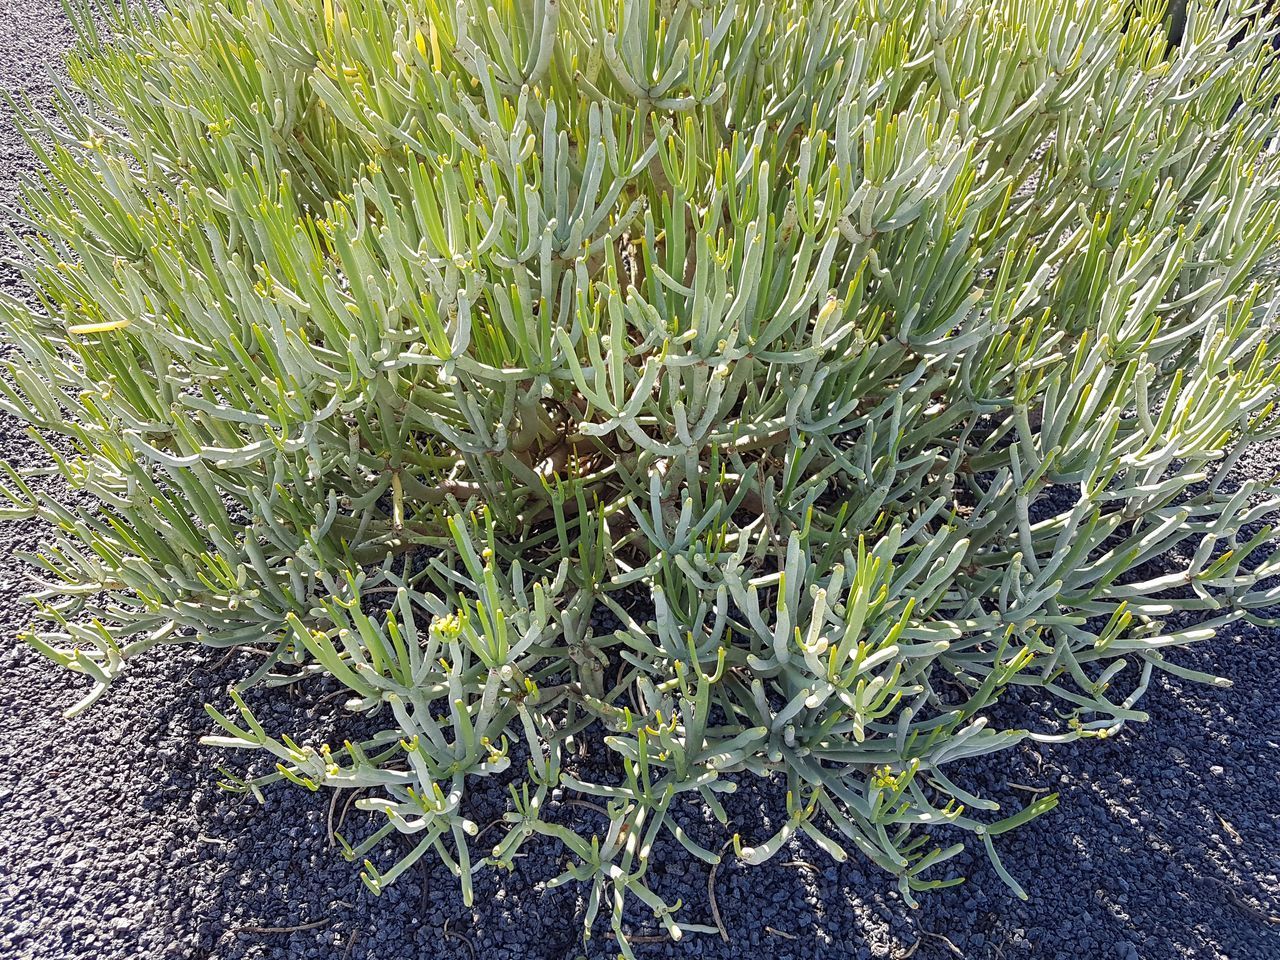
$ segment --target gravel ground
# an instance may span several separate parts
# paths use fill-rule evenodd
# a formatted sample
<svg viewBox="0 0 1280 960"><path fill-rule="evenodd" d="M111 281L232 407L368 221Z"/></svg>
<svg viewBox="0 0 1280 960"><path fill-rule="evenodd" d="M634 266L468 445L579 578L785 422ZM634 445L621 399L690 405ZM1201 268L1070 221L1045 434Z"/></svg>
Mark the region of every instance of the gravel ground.
<svg viewBox="0 0 1280 960"><path fill-rule="evenodd" d="M580 941L581 891L539 887L550 861L526 857L512 875L481 877L473 909L465 907L442 867L404 876L383 898L372 898L327 840L328 796L290 788L270 792L264 805L216 790L213 754L195 743L210 727L201 705L227 702L223 691L245 666L197 649L165 649L143 660L88 714L67 722L59 714L75 698L78 682L14 640L26 617L24 573L13 560L0 569L0 957L29 958L432 958L549 960L613 954L609 940ZM732 958L750 950L774 958L949 958L1115 960L1280 958L1280 656L1275 635L1244 626L1182 656L1182 663L1232 676L1236 687L1223 691L1162 680L1143 702L1153 721L1111 741L1008 754L969 767L965 781L1014 806L1049 788L1062 791L1062 806L1037 825L1001 838L1002 860L1032 895L1024 904L1008 893L980 854L960 859L970 883L927 896L919 910L908 911L887 877L859 858L838 866L798 841L766 865L748 869L726 862L715 878L717 900L730 935L636 946L640 957ZM70 35L54 0L0 0L0 86L42 97L50 91L45 72ZM656 859L659 890L684 898L683 918L709 923L708 870L672 842ZM744 838L764 837L778 818L777 802L748 787L731 799L730 812ZM286 729L327 727L326 708L301 697L281 700L261 717ZM7 120L0 120L0 200L10 200L27 154ZM21 461L36 455L17 422L0 418L0 455ZM42 534L32 525L11 524L4 531L11 550L31 549ZM1259 452L1245 468L1268 474L1280 467L1280 449ZM0 273L0 285L14 285L12 271Z"/></svg>

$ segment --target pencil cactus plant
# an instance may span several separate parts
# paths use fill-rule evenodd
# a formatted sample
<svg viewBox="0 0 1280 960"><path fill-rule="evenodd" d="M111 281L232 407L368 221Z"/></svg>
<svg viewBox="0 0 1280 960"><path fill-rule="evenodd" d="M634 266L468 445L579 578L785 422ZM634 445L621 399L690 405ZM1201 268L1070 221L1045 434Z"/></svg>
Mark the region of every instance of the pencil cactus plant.
<svg viewBox="0 0 1280 960"><path fill-rule="evenodd" d="M143 3L80 11L67 91L48 120L20 110L42 170L24 187L14 240L36 304L0 303L11 360L2 407L30 424L75 497L59 498L29 465L6 465L7 516L48 523L29 644L92 681L83 709L150 646L176 642L267 647L270 655L217 710L214 743L271 753L277 772L231 785L251 791L283 778L314 788L355 788L386 825L346 847L376 892L425 854L443 857L469 897L474 871L508 864L535 834L562 840L572 864L552 881L589 884L588 934L602 905L625 954L624 901L648 907L673 937L690 928L645 882L653 844L680 843L709 864L722 856L677 828L672 810L692 802L725 817L719 796L749 776L781 775L790 813L776 836L733 837L736 856L758 864L799 833L839 860L856 850L898 877L903 895L956 882L929 830L973 835L1001 871L995 838L1056 803L1003 812L953 782L954 764L1019 743L1107 736L1144 717L1137 702L1158 672L1219 682L1178 665L1175 651L1239 617L1267 623L1278 538L1262 521L1280 497L1274 478L1229 479L1247 447L1275 437L1280 370L1275 280L1264 262L1280 237L1279 80L1269 20L1237 3L1191 2L1180 46L1167 46L1163 4L1149 0L702 0L191 0L154 13ZM256 720L240 689L309 684L328 674L382 732L366 742L307 748ZM600 838L542 816L557 788L604 803L612 824ZM504 781L512 799L497 830L479 839L468 799L484 777ZM616 754L620 775L599 783L575 773L569 743ZM1014 688L1029 688L1039 727L1007 730L995 706ZM408 833L413 851L397 860L383 840Z"/></svg>

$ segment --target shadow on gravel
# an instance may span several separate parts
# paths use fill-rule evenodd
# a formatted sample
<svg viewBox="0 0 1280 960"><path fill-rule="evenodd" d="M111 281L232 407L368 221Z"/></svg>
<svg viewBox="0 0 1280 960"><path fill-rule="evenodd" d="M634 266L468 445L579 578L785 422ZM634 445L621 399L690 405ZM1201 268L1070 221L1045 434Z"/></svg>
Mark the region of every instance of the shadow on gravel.
<svg viewBox="0 0 1280 960"><path fill-rule="evenodd" d="M56 711L73 700L73 682L12 646L4 653L5 698L0 743L0 955L39 958L484 958L532 960L612 956L616 946L600 934L584 948L578 936L585 903L580 889L541 887L563 854L553 843L531 849L510 875L487 872L477 878L475 907L463 906L454 878L439 864L408 873L381 898L372 898L327 838L331 797L287 785L268 791L265 805L215 788L217 752L194 744L210 727L202 703L225 703L224 689L246 664L216 666L220 654L192 649L163 651L140 665L85 718L62 722ZM1025 904L1009 894L978 851L957 859L969 883L924 897L920 911L908 911L888 878L858 858L838 866L807 842L794 842L763 866L746 869L729 860L715 872L716 899L730 939L692 935L682 944L640 942L639 957L656 957L897 958L1228 958L1250 960L1280 956L1278 864L1280 792L1278 660L1261 631L1244 629L1195 653L1196 666L1239 665L1237 687L1225 692L1162 683L1146 700L1153 721L1110 742L1010 752L1003 763L971 764L965 782L1013 808L1045 789L1062 790L1062 806L1035 826L1000 838L1003 861L1032 896ZM654 854L653 880L661 894L683 900L682 918L712 924L708 868L665 839ZM736 829L749 839L768 835L784 814L755 784L747 783L725 803ZM331 730L333 710L316 696L282 701L260 717L269 728ZM704 810L690 805L679 814L687 830L709 847L724 841ZM339 797L331 815L354 837L368 829L368 817ZM474 808L479 823L497 815L503 798L497 783L478 792ZM632 927L641 937L658 932L638 914ZM597 816L562 803L555 815Z"/></svg>

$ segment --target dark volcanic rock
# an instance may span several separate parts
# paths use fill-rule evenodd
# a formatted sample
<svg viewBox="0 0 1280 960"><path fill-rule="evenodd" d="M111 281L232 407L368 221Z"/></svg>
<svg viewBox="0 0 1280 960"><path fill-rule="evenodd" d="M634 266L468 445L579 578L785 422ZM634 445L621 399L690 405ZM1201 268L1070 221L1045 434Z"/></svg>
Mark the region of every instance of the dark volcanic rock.
<svg viewBox="0 0 1280 960"><path fill-rule="evenodd" d="M600 932L585 948L579 936L586 895L572 888L544 889L560 854L552 844L530 848L512 875L488 873L477 879L475 907L464 907L453 878L439 865L409 873L381 898L370 897L327 839L328 796L285 787L269 793L265 805L216 790L215 754L195 742L211 728L202 704L226 705L225 687L245 666L198 649L168 649L145 658L89 713L68 722L59 713L76 698L79 680L43 661L16 638L29 613L21 564L10 557L0 572L0 957L39 960L168 960L172 958L436 958L538 960L611 956L616 946ZM1244 626L1182 655L1179 662L1228 675L1237 685L1226 691L1161 680L1142 703L1153 719L1112 741L1003 754L969 766L963 780L1014 808L1045 788L1062 791L1061 807L1034 825L999 839L1004 863L1032 895L1028 903L1013 898L978 851L958 858L969 883L924 897L920 910L907 909L888 878L860 857L836 866L806 842L797 842L761 868L726 862L716 873L717 900L731 939L692 935L681 944L637 944L640 957L884 958L1026 960L1264 960L1280 956L1280 651L1276 635ZM42 99L51 90L46 74L70 36L53 0L0 0L0 85ZM683 919L709 924L708 870L672 841L655 855L654 884L663 895L684 899ZM776 789L746 782L726 804L743 838L767 836L782 813ZM30 160L7 119L0 123L0 200L12 202L17 179ZM283 730L324 728L326 717L315 696L280 700L269 718ZM13 460L37 456L16 421L0 418L0 453ZM11 552L34 547L42 532L32 525L10 524L3 531ZM678 813L692 834L718 846L704 811L690 806ZM1276 470L1279 447L1251 463L1259 475ZM496 787L476 802L497 811L503 799ZM563 807L562 816L592 817L580 808ZM17 279L9 270L0 279L11 290Z"/></svg>

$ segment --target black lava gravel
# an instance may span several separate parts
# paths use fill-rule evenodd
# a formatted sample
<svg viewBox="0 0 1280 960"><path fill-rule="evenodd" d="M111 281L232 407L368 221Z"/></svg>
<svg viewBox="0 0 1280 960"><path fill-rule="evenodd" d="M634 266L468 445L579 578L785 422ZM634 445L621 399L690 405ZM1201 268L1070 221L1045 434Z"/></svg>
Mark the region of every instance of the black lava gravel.
<svg viewBox="0 0 1280 960"><path fill-rule="evenodd" d="M0 958L115 960L119 958L273 958L539 960L611 956L617 947L601 934L584 946L579 936L583 891L538 884L556 871L561 852L549 844L519 862L513 874L479 877L474 908L464 907L453 879L439 866L406 875L381 898L372 898L328 840L329 794L280 787L263 804L216 789L215 753L195 744L211 728L202 704L226 704L225 686L246 668L203 649L168 649L142 660L92 711L70 722L59 714L76 696L78 680L44 662L15 638L27 617L25 571L12 559L0 571ZM1108 742L1008 753L969 766L964 780L1012 807L1059 789L1062 805L1035 825L1000 838L1002 860L1032 896L1028 903L1013 898L978 852L959 859L969 883L924 897L920 910L907 909L888 878L859 857L837 866L806 842L795 842L763 867L745 868L727 860L715 876L716 899L729 934L636 945L640 957L881 958L1027 960L1280 959L1280 655L1276 634L1242 626L1182 656L1182 663L1227 674L1237 685L1226 691L1167 681L1157 683L1144 702L1152 721ZM69 32L55 0L0 0L0 85L42 98ZM711 923L707 869L672 842L654 859L658 890L684 899L683 919ZM727 806L746 840L767 837L782 812L775 792L746 785ZM279 698L261 719L284 730L325 730L332 707L307 697ZM29 157L7 118L0 118L0 200L8 201ZM0 418L0 455L22 461L37 455L15 420ZM10 550L30 549L41 535L32 525L10 524L3 533ZM1255 456L1248 469L1270 475L1280 462L1280 447ZM711 842L700 809L682 811L689 830ZM496 812L503 799L496 791L480 799ZM13 290L15 275L7 270L0 282ZM562 816L593 816L567 805ZM361 826L353 807L346 827Z"/></svg>

